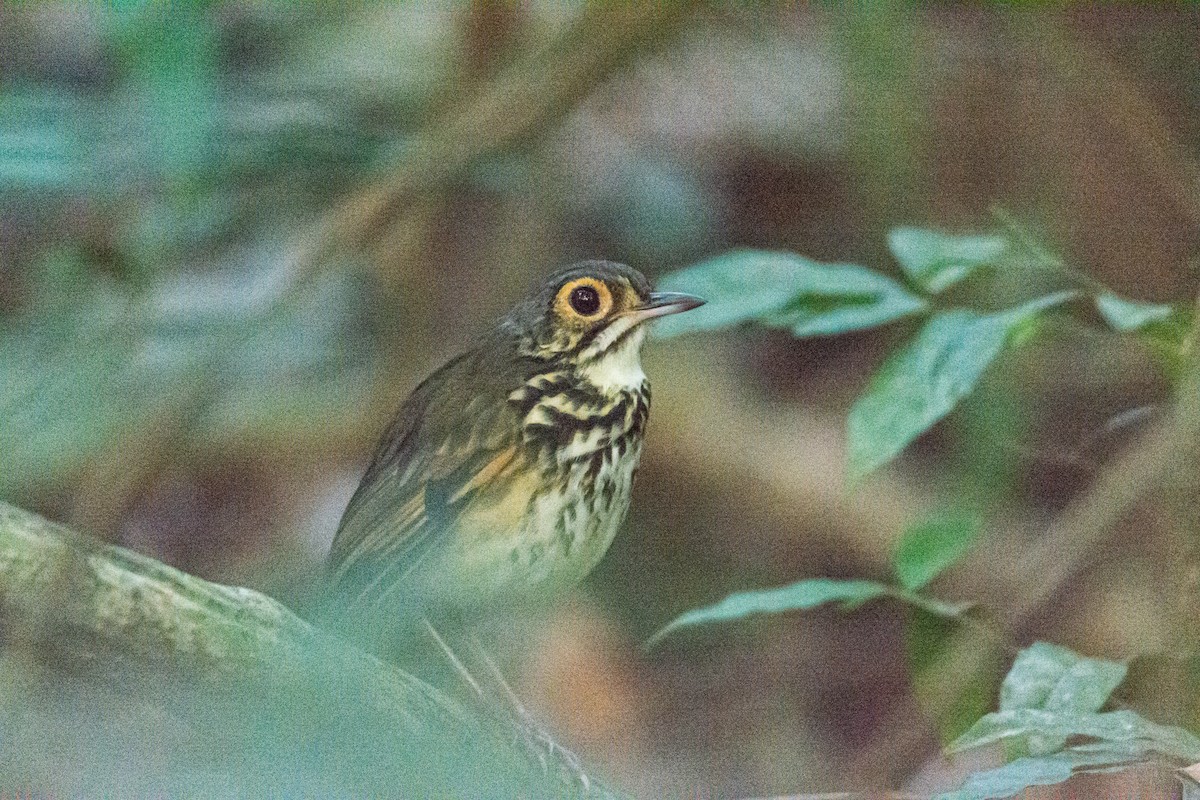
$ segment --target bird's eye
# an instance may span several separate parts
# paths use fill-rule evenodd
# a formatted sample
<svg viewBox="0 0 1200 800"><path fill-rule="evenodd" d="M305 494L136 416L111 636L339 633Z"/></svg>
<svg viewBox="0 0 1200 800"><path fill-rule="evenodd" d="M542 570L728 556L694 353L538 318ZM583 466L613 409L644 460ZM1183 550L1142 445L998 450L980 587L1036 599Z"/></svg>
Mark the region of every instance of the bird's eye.
<svg viewBox="0 0 1200 800"><path fill-rule="evenodd" d="M602 281L589 276L571 280L560 287L554 302L555 313L560 321L568 326L588 326L604 317L614 306L611 289Z"/></svg>
<svg viewBox="0 0 1200 800"><path fill-rule="evenodd" d="M573 310L583 316L591 316L597 313L601 305L601 298L596 289L590 286L579 286L572 290L568 300Z"/></svg>

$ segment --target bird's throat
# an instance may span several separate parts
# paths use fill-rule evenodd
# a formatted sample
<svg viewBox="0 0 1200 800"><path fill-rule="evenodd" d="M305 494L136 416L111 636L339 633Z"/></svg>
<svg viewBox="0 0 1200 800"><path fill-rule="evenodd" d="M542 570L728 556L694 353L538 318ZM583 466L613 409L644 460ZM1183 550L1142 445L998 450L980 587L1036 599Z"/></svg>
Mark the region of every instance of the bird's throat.
<svg viewBox="0 0 1200 800"><path fill-rule="evenodd" d="M603 395L610 396L623 392L636 392L641 388L646 378L641 363L641 349L645 334L645 329L640 327L625 335L611 347L578 369L579 377L586 381Z"/></svg>

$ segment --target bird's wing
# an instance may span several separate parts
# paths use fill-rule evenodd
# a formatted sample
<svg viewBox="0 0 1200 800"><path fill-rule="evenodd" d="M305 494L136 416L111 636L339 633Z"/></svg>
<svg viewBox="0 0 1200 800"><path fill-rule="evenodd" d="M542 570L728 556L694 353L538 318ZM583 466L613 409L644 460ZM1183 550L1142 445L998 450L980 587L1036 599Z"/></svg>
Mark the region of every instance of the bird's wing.
<svg viewBox="0 0 1200 800"><path fill-rule="evenodd" d="M479 367L469 353L447 364L413 392L390 425L342 519L330 554L330 567L343 607L353 607L375 602L404 583L414 569L451 535L462 509L515 459L518 422L503 393L476 381L455 380ZM471 397L463 397L463 386L473 385L477 388Z"/></svg>

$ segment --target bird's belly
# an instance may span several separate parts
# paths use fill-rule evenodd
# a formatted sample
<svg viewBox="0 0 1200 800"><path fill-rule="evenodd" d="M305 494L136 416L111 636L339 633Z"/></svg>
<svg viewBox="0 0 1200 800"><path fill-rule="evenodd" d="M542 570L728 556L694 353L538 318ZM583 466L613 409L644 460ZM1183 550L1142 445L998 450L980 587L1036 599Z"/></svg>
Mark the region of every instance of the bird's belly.
<svg viewBox="0 0 1200 800"><path fill-rule="evenodd" d="M454 594L437 599L454 606L536 603L552 597L576 584L594 568L610 545L629 507L631 489L641 450L641 442L628 440L611 444L589 457L551 468L553 475L516 485L499 505L506 510L497 514L493 505L464 515L453 547L444 554L437 581L430 588L437 596L439 585Z"/></svg>

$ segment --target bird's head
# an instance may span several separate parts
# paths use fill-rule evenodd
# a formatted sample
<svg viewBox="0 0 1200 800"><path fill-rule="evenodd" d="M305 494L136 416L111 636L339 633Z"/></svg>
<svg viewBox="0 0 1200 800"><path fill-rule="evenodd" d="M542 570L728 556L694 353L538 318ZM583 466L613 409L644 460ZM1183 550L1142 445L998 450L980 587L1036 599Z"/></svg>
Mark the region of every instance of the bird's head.
<svg viewBox="0 0 1200 800"><path fill-rule="evenodd" d="M645 333L644 323L655 318L689 310L703 304L703 299L687 294L652 291L650 283L639 271L621 264L604 261L585 261L552 275L528 298L511 311L502 325L520 338L521 353L541 360L559 362L565 369L569 367L604 390L639 384L641 380L640 349Z"/></svg>

